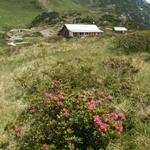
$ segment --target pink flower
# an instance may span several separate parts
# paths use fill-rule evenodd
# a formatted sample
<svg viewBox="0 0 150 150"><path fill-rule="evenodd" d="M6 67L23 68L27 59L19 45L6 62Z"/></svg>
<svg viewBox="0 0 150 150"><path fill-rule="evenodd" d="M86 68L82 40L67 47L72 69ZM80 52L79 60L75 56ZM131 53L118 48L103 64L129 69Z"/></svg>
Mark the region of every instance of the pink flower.
<svg viewBox="0 0 150 150"><path fill-rule="evenodd" d="M95 104L102 105L102 100L96 100Z"/></svg>
<svg viewBox="0 0 150 150"><path fill-rule="evenodd" d="M68 109L67 108L63 108L62 111L64 112L68 112Z"/></svg>
<svg viewBox="0 0 150 150"><path fill-rule="evenodd" d="M64 105L63 104L60 100L58 103L57 101L57 105L60 107Z"/></svg>
<svg viewBox="0 0 150 150"><path fill-rule="evenodd" d="M109 123L111 120L111 115L110 114L106 114L104 118L104 122L107 123Z"/></svg>
<svg viewBox="0 0 150 150"><path fill-rule="evenodd" d="M91 104L93 103L90 104L86 107L88 107L88 110L94 110L95 108L95 104Z"/></svg>
<svg viewBox="0 0 150 150"><path fill-rule="evenodd" d="M80 105L76 105L75 108L76 110L80 110L81 108L81 106Z"/></svg>
<svg viewBox="0 0 150 150"><path fill-rule="evenodd" d="M93 116L93 118L94 124L99 125L100 125L101 121L98 115L97 115Z"/></svg>
<svg viewBox="0 0 150 150"><path fill-rule="evenodd" d="M57 101L57 97L55 96L53 96L52 101L55 102Z"/></svg>
<svg viewBox="0 0 150 150"><path fill-rule="evenodd" d="M123 131L123 127L122 126L117 129L118 130L118 134L121 134Z"/></svg>
<svg viewBox="0 0 150 150"><path fill-rule="evenodd" d="M117 129L119 135L120 134L123 132L123 128L121 124L122 124L121 121L117 121L111 126Z"/></svg>
<svg viewBox="0 0 150 150"><path fill-rule="evenodd" d="M112 96L108 96L107 98L110 102L111 100L112 102L113 98Z"/></svg>
<svg viewBox="0 0 150 150"><path fill-rule="evenodd" d="M117 130L120 126L121 128L121 122L119 121L115 121L117 122L113 123L112 127L116 128Z"/></svg>
<svg viewBox="0 0 150 150"><path fill-rule="evenodd" d="M33 113L35 113L36 112L35 108L31 108L30 112Z"/></svg>
<svg viewBox="0 0 150 150"><path fill-rule="evenodd" d="M64 96L64 91L60 90L62 91L59 91L59 95Z"/></svg>
<svg viewBox="0 0 150 150"><path fill-rule="evenodd" d="M64 100L64 96L62 95L59 96L60 101L63 101Z"/></svg>
<svg viewBox="0 0 150 150"><path fill-rule="evenodd" d="M49 149L47 144L44 144L43 146L44 150L48 150Z"/></svg>
<svg viewBox="0 0 150 150"><path fill-rule="evenodd" d="M108 125L105 123L100 123L99 127L99 131L104 132L106 132L108 129Z"/></svg>
<svg viewBox="0 0 150 150"><path fill-rule="evenodd" d="M91 101L86 103L88 110L92 110L95 109L95 101Z"/></svg>
<svg viewBox="0 0 150 150"><path fill-rule="evenodd" d="M47 98L51 98L52 94L50 93L45 93L45 95Z"/></svg>
<svg viewBox="0 0 150 150"><path fill-rule="evenodd" d="M107 124L102 122L99 117L100 116L97 115L93 116L93 118L94 124L98 126L99 127L99 131L102 132L106 132L108 129L108 125Z"/></svg>
<svg viewBox="0 0 150 150"><path fill-rule="evenodd" d="M65 117L69 117L70 113L69 115L69 110L67 108L63 108L63 110L62 110L64 114Z"/></svg>
<svg viewBox="0 0 150 150"><path fill-rule="evenodd" d="M21 128L20 127L16 127L15 132L18 134L22 133L21 132Z"/></svg>
<svg viewBox="0 0 150 150"><path fill-rule="evenodd" d="M125 115L121 113L117 115L119 116L118 117L121 119L125 119Z"/></svg>
<svg viewBox="0 0 150 150"><path fill-rule="evenodd" d="M119 113L113 112L111 114L111 119L114 120L118 119L118 114Z"/></svg>

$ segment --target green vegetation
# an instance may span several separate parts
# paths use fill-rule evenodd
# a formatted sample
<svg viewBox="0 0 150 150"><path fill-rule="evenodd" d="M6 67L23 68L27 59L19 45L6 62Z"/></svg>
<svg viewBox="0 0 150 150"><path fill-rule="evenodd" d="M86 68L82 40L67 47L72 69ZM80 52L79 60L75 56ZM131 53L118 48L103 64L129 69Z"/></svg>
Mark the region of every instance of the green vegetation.
<svg viewBox="0 0 150 150"><path fill-rule="evenodd" d="M64 24L69 22L70 23L74 23L72 22L79 23L84 23L88 24L86 23L92 24L94 22L99 25L100 23L96 17L97 16L88 16L84 14L82 14L76 11L71 11L63 13L59 13L54 11L50 12L44 12L36 17L35 18L32 22L30 26L33 27L41 26L46 25L57 25L55 24L59 25L63 23L64 23Z"/></svg>
<svg viewBox="0 0 150 150"><path fill-rule="evenodd" d="M4 39L6 35L6 33L4 32L0 32L0 39Z"/></svg>
<svg viewBox="0 0 150 150"><path fill-rule="evenodd" d="M62 17L58 14L60 13L54 12L44 12L38 16L32 21L31 26L31 27L40 26L38 25L43 25L44 24L45 25L47 24L50 25L48 24L52 25L53 24L54 25L61 22L62 21L63 21Z"/></svg>
<svg viewBox="0 0 150 150"><path fill-rule="evenodd" d="M63 15L67 16L69 11L76 11L87 16L89 16L90 20L93 20L100 25L108 26L110 27L118 25L126 26L132 28L145 29L149 28L150 22L150 5L144 2L139 3L139 1L138 0L134 0L130 1L131 0L121 1L119 2L115 0L112 1L108 0L93 0L95 1L87 0L53 0L25 0L27 1L21 0L1 0L0 5L0 27L8 26L12 26L24 24L29 24L35 16L37 16L41 11L42 10L47 12L56 11L60 13L66 13ZM71 17L66 21L70 22L73 21ZM86 19L80 22L87 21L87 18L84 18ZM143 9L142 12L139 8ZM110 14L112 15L107 15Z"/></svg>
<svg viewBox="0 0 150 150"><path fill-rule="evenodd" d="M24 0L26 1L18 0L1 0L0 3L0 27L7 27L19 25L22 25L30 23L34 17L38 15L41 11L40 9L36 8L36 7L33 0Z"/></svg>
<svg viewBox="0 0 150 150"><path fill-rule="evenodd" d="M46 1L44 0L40 0L46 8L50 10L61 12L72 10L74 10L82 13L86 11L87 12L91 11L91 15L94 15L96 11L97 13L96 17L101 20L105 18L104 23L105 21L105 25L110 25L112 26L120 24L132 28L149 28L150 22L150 15L149 17L150 11L150 6L149 4L144 2L145 1L134 0L130 0L122 1L124 0L119 1L113 0L93 0L95 1L87 0L56 0L58 1L50 0ZM111 13L111 17L107 15ZM102 20L101 23L103 23ZM141 10L142 8L142 12ZM110 20L111 18L111 22Z"/></svg>
<svg viewBox="0 0 150 150"><path fill-rule="evenodd" d="M83 11L88 10L88 2L87 0L83 1L73 0L56 0L58 1L54 0L49 0L47 1L43 0L39 0L42 6L49 10L62 11L60 12L64 11L73 10ZM81 5L82 4L84 5Z"/></svg>
<svg viewBox="0 0 150 150"><path fill-rule="evenodd" d="M0 29L15 26L21 26L27 24L34 28L22 32L25 43L12 47L4 44L7 34L14 34L4 31L0 31L0 102L0 149L9 150L43 150L68 149L72 150L76 149L81 150L87 149L92 150L149 150L150 148L150 101L150 32L145 30L124 34L106 33L102 38L70 39L65 39L61 37L55 36L61 25L65 23L91 23L95 22L98 26L110 27L121 24L132 28L145 29L149 28L150 22L149 10L150 6L144 2L133 0L120 1L112 0L56 0L0 0ZM52 37L46 39L42 37L41 30ZM18 30L13 33L18 35ZM41 14L42 10L47 11Z"/></svg>
<svg viewBox="0 0 150 150"><path fill-rule="evenodd" d="M150 32L148 31L141 31L143 32L138 32L132 33L122 36L118 37L118 47L123 48L126 52L130 53L139 51L140 52L150 52L149 49L150 51Z"/></svg>
<svg viewBox="0 0 150 150"><path fill-rule="evenodd" d="M95 42L98 44L94 45L93 40L82 41L78 40L64 41L55 41L53 40L49 42L42 41L38 39L33 40L38 42L30 46L30 45L25 46L9 47L6 46L0 47L0 75L1 87L0 94L1 108L3 109L0 109L1 113L0 112L1 122L0 126L1 131L2 131L8 121L14 119L18 113L19 110L23 107L22 102L21 102L19 89L16 89L15 82L15 77L21 75L25 70L29 70L27 72L33 76L33 75L37 74L35 70L35 74L32 74L32 71L30 72L34 67L40 72L45 68L49 67L54 64L57 64L57 61L62 60L63 62L63 59L67 61L68 61L73 58L80 55L81 57L88 53L89 53L88 58L91 54L95 55L96 51L100 51L99 53L100 57L102 54L104 58L110 54L107 51L107 46L109 46L109 42L108 44L106 40L101 43L99 41ZM104 46L101 51L98 49L102 46ZM26 83L28 84L32 84L32 82L29 78L30 83ZM14 112L12 113L9 112Z"/></svg>
<svg viewBox="0 0 150 150"><path fill-rule="evenodd" d="M2 108L0 113L2 123L1 126L1 132L5 126L5 131L1 137L1 145L3 149L7 149L8 144L12 150L15 146L19 149L46 149L48 147L52 149L58 149L57 144L59 140L59 135L62 131L61 127L64 127L63 119L59 121L63 124L58 123L55 131L57 134L58 139L53 139L54 133L45 131L50 127L53 131L53 126L55 122L50 121L52 116L46 110L44 104L41 108L37 101L41 97L43 101L46 98L42 95L46 92L52 93L57 96L55 89L53 89L53 81L61 81L61 87L64 91L66 100L64 103L65 107L68 107L75 116L77 116L76 112L72 112L71 108L75 100L73 95L77 94L82 95L87 92L93 93L99 90L104 92L105 96L112 95L113 97L113 103L106 104L102 109L98 109L98 113L102 114L106 112L113 112L111 111L123 112L126 116L125 122L123 123L124 131L119 137L112 133L113 139L109 134L101 141L105 149L128 150L133 149L137 150L141 149L145 150L149 149L150 136L149 125L149 98L150 80L149 76L150 72L150 62L145 59L150 55L146 52L142 51L126 55L124 49L116 48L115 37L104 37L101 39L94 38L84 39L73 39L69 40L58 38L52 38L47 41L41 38L37 38L33 44L14 47L9 47L5 46L0 48L0 57L1 91L0 95L2 95L0 99ZM71 126L75 120L67 122L70 128L63 130L63 133L61 146L74 146L82 149L84 138L72 132L73 128ZM88 137L86 134L88 130L85 130L86 137L90 138L91 144L87 145L92 147L92 140L97 137L97 133L93 136ZM84 125L93 130L93 127L85 117L85 121ZM44 113L35 113L38 107ZM45 132L50 134L48 136L43 136ZM56 118L58 122L60 118ZM19 145L21 141L23 145ZM54 114L59 112L54 111ZM105 99L107 97L101 97ZM83 104L79 101L81 105ZM85 110L86 115L88 115Z"/></svg>

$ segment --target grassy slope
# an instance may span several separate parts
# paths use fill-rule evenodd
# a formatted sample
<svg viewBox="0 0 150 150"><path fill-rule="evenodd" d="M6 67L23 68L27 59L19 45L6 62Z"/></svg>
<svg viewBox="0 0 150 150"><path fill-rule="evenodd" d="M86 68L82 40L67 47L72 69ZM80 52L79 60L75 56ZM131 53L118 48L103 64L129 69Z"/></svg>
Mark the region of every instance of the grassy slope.
<svg viewBox="0 0 150 150"><path fill-rule="evenodd" d="M35 63L40 65L39 70L48 65L49 63L49 66L54 63L61 59L65 59L68 60L74 57L89 57L92 55L94 60L94 57L99 57L104 60L106 56L111 56L111 52L110 54L107 49L109 44L109 42L105 41L102 42L96 41L96 43L90 40L85 40L87 41L82 40L84 41L75 41L77 42L72 41L66 42L46 43L44 42L40 44L36 44L32 46L28 47L24 47L19 50L20 51L12 52L15 50L12 48L0 48L0 90L0 96L1 94L0 101L0 130L2 131L3 128L7 122L8 121L14 118L20 109L21 109L22 105L20 101L20 97L16 97L18 96L17 89L15 89L14 84L15 84L13 80L15 76L21 74L23 70L33 66Z"/></svg>
<svg viewBox="0 0 150 150"><path fill-rule="evenodd" d="M20 73L25 69L34 65L34 63L38 63L40 68L42 69L42 67L48 64L55 63L59 60L64 60L66 61L71 59L77 57L88 59L88 58L92 60L95 66L97 63L97 61L102 61L109 57L115 56L120 57L117 53L113 53L109 50L109 46L110 48L112 44L110 40L111 39L94 40L96 39L87 39L83 40L76 40L78 41L73 40L69 41L53 42L48 43L44 41L43 41L39 44L34 44L33 46L13 48L14 47L0 47L0 70L1 92L1 107L4 107L1 113L4 111L10 115L9 112L9 108L13 107L12 105L6 106L3 104L11 102L12 103L16 103L15 98L16 93L12 90L15 90L13 78L14 77L18 74L22 74ZM143 60L145 55L141 54L134 54L127 57L133 57L136 65L141 67L141 71L137 76L137 80L141 80L141 85L145 86L146 84L148 89L149 87L150 80L148 77L150 72L149 67L150 69L150 65L149 62L144 62ZM0 115L3 119L0 119L4 121L1 122L6 122L8 121L4 119L6 116ZM138 58L143 58L143 59L138 60L140 59Z"/></svg>
<svg viewBox="0 0 150 150"><path fill-rule="evenodd" d="M88 63L94 67L98 68L98 64L104 60L114 56L116 57L120 57L120 54L117 52L112 52L109 48L113 46L112 39L106 39L108 38L100 40L94 39L84 39L65 41L48 42L44 41L38 42L31 46L11 47L0 47L0 96L1 94L0 101L0 133L2 133L3 129L8 122L9 121L14 120L19 113L25 106L21 93L18 88L15 88L16 84L14 79L28 69L30 75L30 69L39 74L42 70L49 69L51 65L55 64L59 61L69 61L75 58L80 58L84 63L84 60L88 60ZM146 89L150 89L150 80L149 76L150 72L150 63L144 61L145 54L134 54L127 56L133 58L135 64L141 68L141 71L137 74L136 79L140 81L141 86ZM142 140L146 145L147 143L146 138L148 137L143 134L138 134L136 143ZM123 110L131 106L125 102L121 106ZM140 110L139 113L143 113L146 111ZM42 39L37 39L38 41ZM122 137L125 138L127 137Z"/></svg>
<svg viewBox="0 0 150 150"><path fill-rule="evenodd" d="M31 3L31 0L0 0L0 27L5 26L11 26L11 25L15 26L15 25L28 23L32 21L32 19L40 13L40 10L36 9L34 5L34 4Z"/></svg>
<svg viewBox="0 0 150 150"><path fill-rule="evenodd" d="M89 2L86 0L84 1L86 2L81 1L65 0L56 0L58 1L54 0L47 0L49 1L45 0L38 0L41 4L41 6L42 4L44 8L45 7L50 10L61 11L73 10L84 11L88 10L88 6Z"/></svg>
<svg viewBox="0 0 150 150"><path fill-rule="evenodd" d="M59 11L59 12L71 10L75 10L79 12L85 13L86 11L86 14L95 12L99 12L100 13L95 16L101 16L101 15L110 13L112 15L116 16L116 12L114 9L113 5L110 4L114 4L113 3L117 5L118 14L124 14L124 12L135 12L139 10L140 9L137 9L135 0L132 3L129 1L123 3L119 3L115 1L109 2L111 1L103 1L104 4L106 4L105 7L101 4L94 2L96 1L86 0L39 0L0 0L0 27L9 26L14 26L19 24L23 24L31 22L35 16L36 16L41 12L40 9L36 9L36 6L40 5L38 6L45 8L50 11L51 10ZM89 6L97 5L94 7L89 7ZM147 6L147 10L148 8L150 6ZM136 18L132 19L135 20L135 19ZM101 6L103 7L98 7ZM39 5L38 3L39 1Z"/></svg>
<svg viewBox="0 0 150 150"><path fill-rule="evenodd" d="M30 23L36 15L37 16L41 11L41 10L36 8L37 1L36 4L31 2L33 2L33 0L0 0L0 27L11 26L13 26L21 24ZM86 5L80 5L70 0L51 0L47 1L43 0L36 0L40 2L39 6L43 6L43 8L47 8L48 10L63 11L71 10L86 11L88 10Z"/></svg>

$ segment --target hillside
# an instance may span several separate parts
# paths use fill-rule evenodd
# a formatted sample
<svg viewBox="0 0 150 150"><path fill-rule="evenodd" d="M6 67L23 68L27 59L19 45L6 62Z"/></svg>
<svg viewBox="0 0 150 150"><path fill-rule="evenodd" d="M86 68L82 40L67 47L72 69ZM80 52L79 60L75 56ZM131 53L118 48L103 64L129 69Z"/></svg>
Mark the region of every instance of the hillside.
<svg viewBox="0 0 150 150"><path fill-rule="evenodd" d="M124 25L128 26L132 28L149 28L150 26L150 4L149 4L144 0L128 0L124 1L108 0L57 0L28 0L24 2L23 0L13 0L4 1L6 0L1 0L0 3L0 11L1 17L0 22L0 26L5 26L23 24L30 23L35 16L41 12L41 8L44 11L56 11L62 13L70 11L74 11L79 12L82 14L86 14L90 16L96 16L93 18L96 18L101 25L105 26Z"/></svg>
<svg viewBox="0 0 150 150"><path fill-rule="evenodd" d="M30 23L34 17L41 13L41 10L35 6L35 4L33 0L4 0L0 0L0 28L3 27L7 27L11 26L22 25Z"/></svg>
<svg viewBox="0 0 150 150"><path fill-rule="evenodd" d="M56 0L58 1L54 0L37 0L42 7L48 10L59 11L63 11L74 10L83 11L88 10L87 7L89 4L89 0L79 1L81 0Z"/></svg>

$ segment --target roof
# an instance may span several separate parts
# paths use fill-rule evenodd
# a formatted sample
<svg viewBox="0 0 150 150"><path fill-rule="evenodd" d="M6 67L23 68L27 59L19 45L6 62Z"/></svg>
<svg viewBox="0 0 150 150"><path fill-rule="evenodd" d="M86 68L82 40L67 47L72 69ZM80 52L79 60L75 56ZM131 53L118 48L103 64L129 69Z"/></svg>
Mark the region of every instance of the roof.
<svg viewBox="0 0 150 150"><path fill-rule="evenodd" d="M93 25L87 24L65 24L66 27L69 31L74 32L103 32L103 31L99 29L96 25L92 24Z"/></svg>
<svg viewBox="0 0 150 150"><path fill-rule="evenodd" d="M115 27L113 28L114 30L119 32L120 31L125 31L123 32L128 31L128 29L124 27Z"/></svg>

